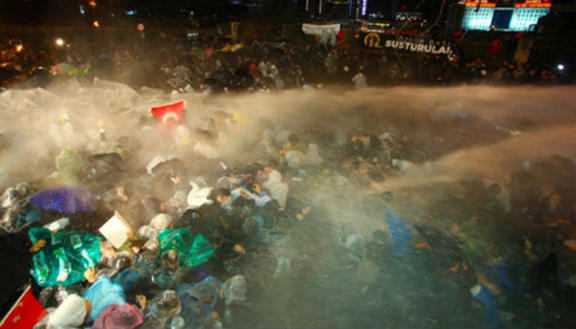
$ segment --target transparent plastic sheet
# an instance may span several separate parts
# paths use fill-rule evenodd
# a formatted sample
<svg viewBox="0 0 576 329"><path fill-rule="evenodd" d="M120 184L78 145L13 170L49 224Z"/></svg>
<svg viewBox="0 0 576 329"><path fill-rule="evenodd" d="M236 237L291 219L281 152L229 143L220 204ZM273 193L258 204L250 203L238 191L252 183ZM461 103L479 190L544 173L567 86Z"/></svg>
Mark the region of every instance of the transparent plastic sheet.
<svg viewBox="0 0 576 329"><path fill-rule="evenodd" d="M59 97L44 89L40 88L33 89L22 90L16 89L10 90L0 93L0 109L3 109L7 111L28 111L45 109L60 102Z"/></svg>
<svg viewBox="0 0 576 329"><path fill-rule="evenodd" d="M166 230L159 233L158 237L160 244L160 255L169 250L176 250L179 257L180 265L188 268L192 268L202 264L209 260L212 255L215 251L215 249L205 237L201 234L194 236L187 228L176 228L178 229Z"/></svg>
<svg viewBox="0 0 576 329"><path fill-rule="evenodd" d="M33 255L31 271L31 275L41 287L48 287L56 285L68 286L83 280L86 269L95 266L100 261L100 239L93 235L87 233L69 232L59 232L53 233L44 228L30 228L28 235L30 240L33 244L41 240L46 240L46 246Z"/></svg>

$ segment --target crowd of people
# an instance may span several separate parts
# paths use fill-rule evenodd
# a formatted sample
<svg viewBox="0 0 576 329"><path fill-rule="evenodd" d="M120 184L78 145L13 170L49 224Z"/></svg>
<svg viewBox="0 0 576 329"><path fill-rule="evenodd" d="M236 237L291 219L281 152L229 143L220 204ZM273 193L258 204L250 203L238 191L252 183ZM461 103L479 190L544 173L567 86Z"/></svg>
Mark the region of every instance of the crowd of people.
<svg viewBox="0 0 576 329"><path fill-rule="evenodd" d="M31 44L18 54L12 49L3 51L3 62L12 64L20 72L20 79L3 78L5 87L17 81L34 80L28 84L47 84L47 71L54 75L71 75L86 79L97 77L126 83L136 88L143 86L189 92L215 91L222 92L277 90L330 85L356 86L352 79L360 73L365 76L369 86L388 86L413 84L434 85L476 84L484 83L497 84L544 84L569 83L573 82L572 63L563 63L560 69L556 66L550 67L527 63L516 63L506 59L499 61L488 55L483 58L461 58L457 56L422 54L390 50L379 50L364 48L359 45L339 44L334 47L327 47L318 43L293 44L286 42L256 41L243 42L217 36L200 35L190 38L162 36L143 40L138 37L128 42L98 41L106 46L99 48L88 48L79 41L59 49L33 51L35 45Z"/></svg>

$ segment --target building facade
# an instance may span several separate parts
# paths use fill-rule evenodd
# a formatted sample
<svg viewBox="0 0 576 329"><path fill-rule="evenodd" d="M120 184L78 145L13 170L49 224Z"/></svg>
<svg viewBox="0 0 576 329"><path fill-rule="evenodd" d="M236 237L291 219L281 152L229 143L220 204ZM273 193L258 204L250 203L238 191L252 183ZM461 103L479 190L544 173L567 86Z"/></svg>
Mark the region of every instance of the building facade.
<svg viewBox="0 0 576 329"><path fill-rule="evenodd" d="M488 31L492 30L499 31L530 31L534 29L540 18L548 14L552 5L549 0L523 0L519 1L487 0L469 0L465 1L461 1L459 5L464 6L464 11L461 26L463 30L480 31Z"/></svg>

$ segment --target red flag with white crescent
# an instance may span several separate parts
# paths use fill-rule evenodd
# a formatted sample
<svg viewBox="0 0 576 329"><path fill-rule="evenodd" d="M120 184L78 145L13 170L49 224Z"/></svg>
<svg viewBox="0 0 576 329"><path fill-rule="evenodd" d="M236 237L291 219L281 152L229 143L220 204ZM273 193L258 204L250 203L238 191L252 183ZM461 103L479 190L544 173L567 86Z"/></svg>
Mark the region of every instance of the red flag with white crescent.
<svg viewBox="0 0 576 329"><path fill-rule="evenodd" d="M42 305L33 295L30 285L28 285L22 294L8 313L0 323L0 329L31 329L48 314Z"/></svg>
<svg viewBox="0 0 576 329"><path fill-rule="evenodd" d="M174 103L157 107L150 108L150 111L158 120L161 126L165 128L172 128L178 126L183 120L183 115L186 105L185 101L179 101Z"/></svg>

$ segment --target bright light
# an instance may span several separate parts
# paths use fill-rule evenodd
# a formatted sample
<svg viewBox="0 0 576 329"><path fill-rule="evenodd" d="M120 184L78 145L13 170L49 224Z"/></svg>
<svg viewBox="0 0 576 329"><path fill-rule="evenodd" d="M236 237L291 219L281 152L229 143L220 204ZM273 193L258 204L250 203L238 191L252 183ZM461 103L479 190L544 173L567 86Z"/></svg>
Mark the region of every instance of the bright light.
<svg viewBox="0 0 576 329"><path fill-rule="evenodd" d="M93 22L93 26L96 28L100 28L100 25L99 20L98 22L97 20Z"/></svg>
<svg viewBox="0 0 576 329"><path fill-rule="evenodd" d="M95 0L90 0L92 1L89 1L88 5L93 8L94 8L98 5L97 4Z"/></svg>
<svg viewBox="0 0 576 329"><path fill-rule="evenodd" d="M361 12L362 16L366 16L367 10L367 6L368 0L363 0L362 3L361 8Z"/></svg>
<svg viewBox="0 0 576 329"><path fill-rule="evenodd" d="M60 47L64 46L65 43L63 39L61 38L57 38L55 41L56 46Z"/></svg>
<svg viewBox="0 0 576 329"><path fill-rule="evenodd" d="M22 44L19 44L15 46L15 51L17 52L21 52L24 48Z"/></svg>
<svg viewBox="0 0 576 329"><path fill-rule="evenodd" d="M494 8L480 8L477 13L474 7L466 7L465 14L462 25L464 29L469 30L478 30L489 31L491 23L493 18Z"/></svg>
<svg viewBox="0 0 576 329"><path fill-rule="evenodd" d="M563 71L565 69L565 65L563 64L559 64L558 63L557 68L559 71Z"/></svg>
<svg viewBox="0 0 576 329"><path fill-rule="evenodd" d="M125 15L131 16L135 15L137 12L136 10L131 10L124 12L127 14Z"/></svg>

